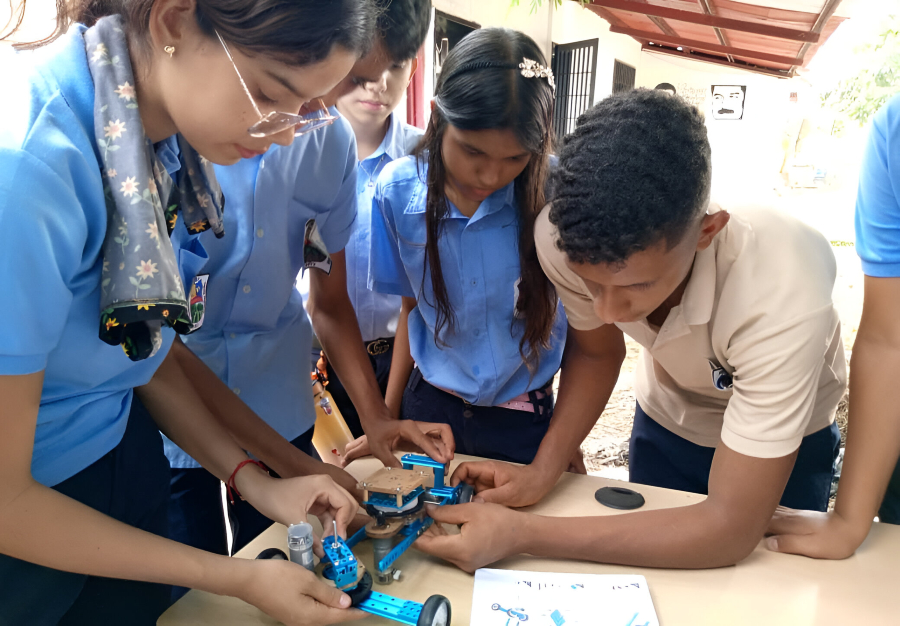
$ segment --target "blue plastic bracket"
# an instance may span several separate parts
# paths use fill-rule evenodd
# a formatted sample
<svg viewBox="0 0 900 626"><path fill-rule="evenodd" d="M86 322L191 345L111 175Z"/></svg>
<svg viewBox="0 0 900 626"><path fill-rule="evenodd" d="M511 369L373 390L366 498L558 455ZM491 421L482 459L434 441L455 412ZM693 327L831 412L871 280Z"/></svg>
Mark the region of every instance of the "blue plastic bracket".
<svg viewBox="0 0 900 626"><path fill-rule="evenodd" d="M406 454L401 457L402 467L408 470L412 469L416 465L420 466L431 467L434 472L434 486L440 488L444 486L444 482L446 469L445 465L428 457L423 455Z"/></svg>
<svg viewBox="0 0 900 626"><path fill-rule="evenodd" d="M338 589L345 589L357 583L357 560L343 539L339 537L330 536L323 538L322 542L327 560L331 563L322 574L333 581Z"/></svg>
<svg viewBox="0 0 900 626"><path fill-rule="evenodd" d="M404 600L374 591L372 591L369 597L356 606L366 612L412 626L416 626L419 617L423 608L422 604L412 601Z"/></svg>
<svg viewBox="0 0 900 626"><path fill-rule="evenodd" d="M377 563L377 572L385 572L396 561L433 522L434 520L430 518L425 518L401 530L401 533L407 537L397 544L382 560Z"/></svg>

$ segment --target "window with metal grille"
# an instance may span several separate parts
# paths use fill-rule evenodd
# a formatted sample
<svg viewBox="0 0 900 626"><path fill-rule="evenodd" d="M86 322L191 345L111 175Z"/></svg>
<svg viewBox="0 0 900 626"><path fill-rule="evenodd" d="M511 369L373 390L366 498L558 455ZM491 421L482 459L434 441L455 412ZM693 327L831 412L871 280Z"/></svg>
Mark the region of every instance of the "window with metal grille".
<svg viewBox="0 0 900 626"><path fill-rule="evenodd" d="M574 130L578 116L593 105L597 59L598 38L569 44L554 44L551 64L556 84L556 89L553 127L558 140Z"/></svg>
<svg viewBox="0 0 900 626"><path fill-rule="evenodd" d="M636 72L635 68L619 61L615 59L614 67L612 93L616 93L629 90L634 89L635 83Z"/></svg>

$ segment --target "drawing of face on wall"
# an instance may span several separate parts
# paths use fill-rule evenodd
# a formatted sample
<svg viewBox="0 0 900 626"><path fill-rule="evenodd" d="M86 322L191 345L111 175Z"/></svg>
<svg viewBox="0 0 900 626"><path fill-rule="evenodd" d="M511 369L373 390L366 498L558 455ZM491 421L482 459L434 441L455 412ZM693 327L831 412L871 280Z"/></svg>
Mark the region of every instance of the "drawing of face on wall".
<svg viewBox="0 0 900 626"><path fill-rule="evenodd" d="M712 99L712 113L713 119L720 120L738 120L742 119L744 108L744 103L746 91L746 86L742 85L711 85Z"/></svg>

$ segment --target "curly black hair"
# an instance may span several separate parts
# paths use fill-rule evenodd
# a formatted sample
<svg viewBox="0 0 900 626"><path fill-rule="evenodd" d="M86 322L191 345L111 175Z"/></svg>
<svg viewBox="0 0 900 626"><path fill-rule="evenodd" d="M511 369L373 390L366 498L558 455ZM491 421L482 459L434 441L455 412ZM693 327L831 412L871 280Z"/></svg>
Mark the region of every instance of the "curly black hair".
<svg viewBox="0 0 900 626"><path fill-rule="evenodd" d="M689 228L705 213L709 200L711 177L711 153L703 116L696 108L681 98L656 90L639 89L609 96L579 116L575 131L565 138L554 175L552 208L549 217L560 233L557 245L574 264L621 264L633 254L665 241L669 249L679 243Z"/></svg>
<svg viewBox="0 0 900 626"><path fill-rule="evenodd" d="M374 0L379 13L376 27L385 49L394 62L401 63L415 57L419 49L425 40L430 23L431 13L431 0Z"/></svg>

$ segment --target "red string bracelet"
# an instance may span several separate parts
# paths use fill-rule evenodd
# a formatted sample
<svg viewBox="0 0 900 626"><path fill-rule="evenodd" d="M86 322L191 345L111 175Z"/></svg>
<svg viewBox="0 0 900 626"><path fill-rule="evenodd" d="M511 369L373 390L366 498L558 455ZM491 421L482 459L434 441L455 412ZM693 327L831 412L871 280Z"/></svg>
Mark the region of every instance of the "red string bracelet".
<svg viewBox="0 0 900 626"><path fill-rule="evenodd" d="M236 486L235 479L237 474L245 465L252 464L258 465L261 468L268 473L269 471L268 467L260 461L251 459L246 459L238 464L225 484L228 497L233 506L235 503L235 495L242 500L244 499Z"/></svg>

